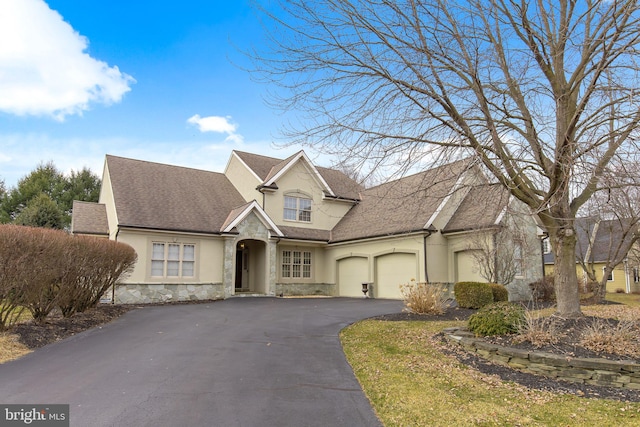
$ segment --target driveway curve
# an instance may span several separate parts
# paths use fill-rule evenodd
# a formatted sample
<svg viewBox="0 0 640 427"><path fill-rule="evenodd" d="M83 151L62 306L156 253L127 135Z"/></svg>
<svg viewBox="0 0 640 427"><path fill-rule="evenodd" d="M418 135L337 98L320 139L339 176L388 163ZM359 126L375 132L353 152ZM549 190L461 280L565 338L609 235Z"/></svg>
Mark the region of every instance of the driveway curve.
<svg viewBox="0 0 640 427"><path fill-rule="evenodd" d="M186 305L148 306L127 313L111 323L39 349L23 358L0 366L0 403L43 404L70 404L70 426L172 426L376 426L380 425L343 354L338 334L343 327L363 318L401 311L400 301L336 298L322 299L234 298L218 302Z"/></svg>

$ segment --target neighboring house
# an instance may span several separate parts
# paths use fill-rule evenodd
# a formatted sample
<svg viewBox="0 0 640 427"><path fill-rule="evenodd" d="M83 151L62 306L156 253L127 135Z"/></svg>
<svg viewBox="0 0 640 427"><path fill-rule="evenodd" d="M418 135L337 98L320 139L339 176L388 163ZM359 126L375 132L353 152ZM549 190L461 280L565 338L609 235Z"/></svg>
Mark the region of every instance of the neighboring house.
<svg viewBox="0 0 640 427"><path fill-rule="evenodd" d="M217 173L106 155L99 203L75 203L72 232L76 234L108 235L112 239L132 245L138 254L138 261L132 274L114 292L116 302L133 303L157 301L224 298L244 294L279 295L317 295L363 297L362 283L372 283L374 297L401 298L400 285L414 280L446 283L479 278L470 255L469 237L480 232L490 235L497 229L513 223L505 213L512 201L494 186L488 185L480 169L469 161L459 161L371 188L367 190L339 171L315 166L302 151L284 160L233 150L224 173ZM522 252L522 270L510 286L511 300L528 298L528 283L541 277L539 241L536 250ZM536 238L534 221L527 214L519 224L527 235Z"/></svg>
<svg viewBox="0 0 640 427"><path fill-rule="evenodd" d="M609 260L616 259L622 260L608 276L606 287L606 292L640 292L640 276L639 271L640 263L631 253L617 254L618 244L623 238L623 231L617 220L604 220L598 221L592 218L576 218L575 225L577 242L576 247L576 269L578 276L585 284L588 280L583 264L589 268L593 268L598 281L602 280L604 273L604 269ZM554 270L554 256L547 239L543 243L544 252L545 274L552 274Z"/></svg>

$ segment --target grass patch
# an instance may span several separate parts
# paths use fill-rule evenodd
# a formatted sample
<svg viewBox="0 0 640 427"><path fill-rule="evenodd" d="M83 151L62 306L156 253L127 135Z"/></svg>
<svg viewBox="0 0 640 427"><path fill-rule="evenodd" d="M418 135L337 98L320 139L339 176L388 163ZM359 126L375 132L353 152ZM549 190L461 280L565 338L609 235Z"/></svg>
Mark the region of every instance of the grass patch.
<svg viewBox="0 0 640 427"><path fill-rule="evenodd" d="M492 426L511 425L532 426L565 425L633 426L640 424L640 404L583 398L528 389L519 385L501 381L498 377L483 374L467 367L456 359L441 353L439 342L432 337L446 327L461 325L465 322L434 322L430 321L392 322L365 320L344 329L340 335L346 356L379 418L385 426Z"/></svg>
<svg viewBox="0 0 640 427"><path fill-rule="evenodd" d="M13 334L7 333L0 333L0 364L19 358L31 352L29 348L25 346L18 341L18 336Z"/></svg>
<svg viewBox="0 0 640 427"><path fill-rule="evenodd" d="M605 299L608 301L620 303L632 307L640 307L640 294L612 293L607 293Z"/></svg>

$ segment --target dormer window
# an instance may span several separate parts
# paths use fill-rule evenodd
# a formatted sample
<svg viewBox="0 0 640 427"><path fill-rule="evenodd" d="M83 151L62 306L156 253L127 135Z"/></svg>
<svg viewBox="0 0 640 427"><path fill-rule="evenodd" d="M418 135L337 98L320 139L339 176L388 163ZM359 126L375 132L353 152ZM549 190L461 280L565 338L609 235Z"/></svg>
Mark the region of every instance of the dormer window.
<svg viewBox="0 0 640 427"><path fill-rule="evenodd" d="M312 200L305 197L286 195L288 196L284 196L284 220L306 222L311 222L311 210Z"/></svg>

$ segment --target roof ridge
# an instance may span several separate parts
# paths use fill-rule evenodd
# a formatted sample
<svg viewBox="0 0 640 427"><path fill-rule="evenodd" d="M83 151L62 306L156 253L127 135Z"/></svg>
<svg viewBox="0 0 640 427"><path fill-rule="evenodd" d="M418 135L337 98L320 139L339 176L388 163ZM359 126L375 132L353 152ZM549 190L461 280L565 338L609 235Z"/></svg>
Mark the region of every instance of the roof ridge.
<svg viewBox="0 0 640 427"><path fill-rule="evenodd" d="M224 175L224 173L210 170L186 166L172 164L153 161L146 160L136 159L108 154L106 154L105 158L113 158L128 161L147 164L152 165L159 165L159 166L175 168L180 169L184 169L194 171L214 174L219 175Z"/></svg>

